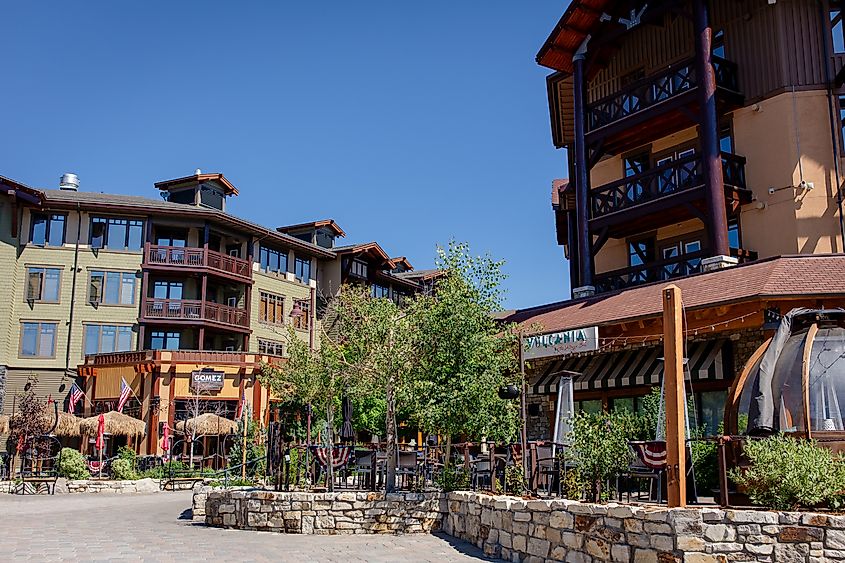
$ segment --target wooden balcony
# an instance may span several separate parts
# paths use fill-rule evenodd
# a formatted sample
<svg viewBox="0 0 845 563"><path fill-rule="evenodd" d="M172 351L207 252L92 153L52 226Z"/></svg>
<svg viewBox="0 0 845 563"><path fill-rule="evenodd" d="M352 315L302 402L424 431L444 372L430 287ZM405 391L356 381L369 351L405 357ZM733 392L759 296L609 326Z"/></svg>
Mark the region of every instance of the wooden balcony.
<svg viewBox="0 0 845 563"><path fill-rule="evenodd" d="M160 320L168 323L183 324L209 323L237 330L242 328L249 332L249 316L247 310L219 304L207 301L193 300L163 299L150 298L145 301L143 312L142 322L156 321Z"/></svg>
<svg viewBox="0 0 845 563"><path fill-rule="evenodd" d="M617 154L696 125L698 106L697 95L698 85L695 58L679 62L658 73L630 83L615 93L588 104L586 108L587 144L600 145L607 154ZM717 84L717 111L726 112L742 106L743 97L739 89L736 63L712 56Z"/></svg>
<svg viewBox="0 0 845 563"><path fill-rule="evenodd" d="M84 363L78 368L81 375L96 375L96 367L137 366L144 366L145 371L151 371L163 365L181 364L215 366L239 366L249 371L255 371L264 363L277 364L283 362L284 358L279 356L238 351L190 350L139 350L141 351L122 352L86 355Z"/></svg>
<svg viewBox="0 0 845 563"><path fill-rule="evenodd" d="M252 283L252 270L250 261L201 248L177 247L147 244L145 250L144 268L157 270L206 272L245 283Z"/></svg>
<svg viewBox="0 0 845 563"><path fill-rule="evenodd" d="M607 228L607 236L618 238L702 216L706 211L704 201L704 182L702 155L694 154L596 188L590 191L590 229L595 234ZM751 201L751 193L747 188L745 176L745 158L728 153L722 153L723 177L727 203L730 209Z"/></svg>
<svg viewBox="0 0 845 563"><path fill-rule="evenodd" d="M667 280L699 273L701 272L701 260L710 257L713 253L703 250L668 259L651 262L647 264L637 265L596 275L595 282L596 292L601 293L623 289L628 287ZM739 263L749 262L757 259L757 252L732 248L731 255L739 260Z"/></svg>

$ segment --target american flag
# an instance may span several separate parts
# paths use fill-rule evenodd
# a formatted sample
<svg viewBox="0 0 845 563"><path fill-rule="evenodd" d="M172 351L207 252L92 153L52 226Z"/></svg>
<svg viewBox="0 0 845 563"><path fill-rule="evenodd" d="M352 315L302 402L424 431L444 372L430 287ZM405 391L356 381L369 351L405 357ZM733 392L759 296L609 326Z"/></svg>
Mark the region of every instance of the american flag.
<svg viewBox="0 0 845 563"><path fill-rule="evenodd" d="M71 387L69 399L68 410L69 413L74 413L76 404L81 398L85 395L82 389L74 382Z"/></svg>
<svg viewBox="0 0 845 563"><path fill-rule="evenodd" d="M117 411L122 413L122 411L132 392L131 387L127 384L123 378L121 378L121 390L119 400L118 399Z"/></svg>

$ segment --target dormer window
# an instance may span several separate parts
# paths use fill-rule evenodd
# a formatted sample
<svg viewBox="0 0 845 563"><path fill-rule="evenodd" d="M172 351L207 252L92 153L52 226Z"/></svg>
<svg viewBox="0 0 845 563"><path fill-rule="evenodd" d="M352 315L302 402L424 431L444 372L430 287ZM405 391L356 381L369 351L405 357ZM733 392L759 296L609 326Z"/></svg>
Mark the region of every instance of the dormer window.
<svg viewBox="0 0 845 563"><path fill-rule="evenodd" d="M222 210L224 209L224 204L225 196L222 191L214 187L205 184L199 185L200 197L200 204L204 206Z"/></svg>
<svg viewBox="0 0 845 563"><path fill-rule="evenodd" d="M226 197L238 195L238 190L220 173L203 173L198 168L194 175L155 183L156 188L162 191L163 197L169 202L208 207L224 211Z"/></svg>

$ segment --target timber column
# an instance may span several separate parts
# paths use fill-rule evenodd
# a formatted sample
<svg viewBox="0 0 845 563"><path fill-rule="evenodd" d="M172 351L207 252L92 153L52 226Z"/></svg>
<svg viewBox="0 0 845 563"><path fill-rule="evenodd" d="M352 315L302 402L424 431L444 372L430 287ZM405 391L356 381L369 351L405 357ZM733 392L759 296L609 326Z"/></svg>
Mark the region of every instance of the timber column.
<svg viewBox="0 0 845 563"><path fill-rule="evenodd" d="M584 67L587 48L588 36L573 57L574 120L574 141L576 208L577 251L579 278L579 287L573 288L573 298L579 298L591 296L596 292L593 284L592 249L592 238L589 227L589 194L590 186L585 133L585 122L586 116Z"/></svg>
<svg viewBox="0 0 845 563"><path fill-rule="evenodd" d="M719 132L716 102L716 78L712 60L712 35L707 0L694 0L694 18L696 61L696 73L698 92L702 171L704 179L706 210L706 226L711 257L702 260L702 269L711 270L727 267L737 263L736 259L730 257L728 235L727 216L722 163L719 145Z"/></svg>

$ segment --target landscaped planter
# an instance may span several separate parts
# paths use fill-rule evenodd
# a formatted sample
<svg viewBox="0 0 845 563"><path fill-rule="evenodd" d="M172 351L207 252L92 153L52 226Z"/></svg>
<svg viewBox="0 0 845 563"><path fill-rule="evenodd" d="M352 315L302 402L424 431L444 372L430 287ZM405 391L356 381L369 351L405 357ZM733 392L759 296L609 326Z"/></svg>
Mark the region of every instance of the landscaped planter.
<svg viewBox="0 0 845 563"><path fill-rule="evenodd" d="M423 533L436 529L479 546L487 555L513 561L565 561L569 563L588 563L599 560L641 563L756 561L767 562L845 561L845 516L809 513L744 510L723 510L715 507L675 509L615 504L598 505L567 500L529 500L467 492L415 494L353 493L280 493L261 490L198 490L194 492L205 495L205 522L212 526L293 533L318 534Z"/></svg>

